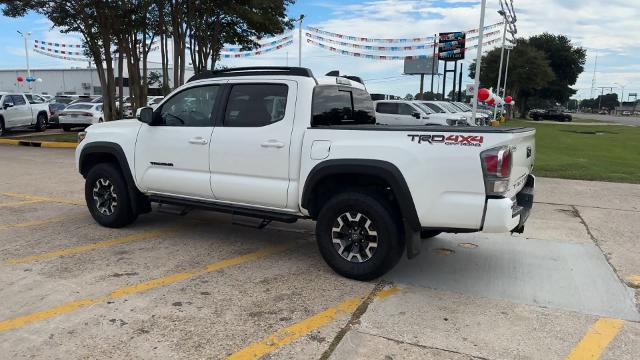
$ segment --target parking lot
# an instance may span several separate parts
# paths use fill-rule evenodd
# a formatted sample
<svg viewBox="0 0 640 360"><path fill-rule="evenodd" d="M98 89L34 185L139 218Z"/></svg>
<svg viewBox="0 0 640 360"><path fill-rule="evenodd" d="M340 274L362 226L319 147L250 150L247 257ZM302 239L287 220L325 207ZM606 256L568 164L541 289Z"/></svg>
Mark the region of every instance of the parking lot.
<svg viewBox="0 0 640 360"><path fill-rule="evenodd" d="M637 359L640 352L640 316L638 309L640 278L640 185L607 183L539 178L533 214L523 235L445 234L424 242L421 256L411 261L404 260L389 274L375 282L359 282L339 277L323 262L314 242L313 223L305 220L292 225L275 223L262 230L236 224L232 216L196 211L182 217L155 210L125 229L108 229L96 225L83 204L83 179L74 168L73 150L0 145L0 290L0 359L43 358L210 358L399 359Z"/></svg>

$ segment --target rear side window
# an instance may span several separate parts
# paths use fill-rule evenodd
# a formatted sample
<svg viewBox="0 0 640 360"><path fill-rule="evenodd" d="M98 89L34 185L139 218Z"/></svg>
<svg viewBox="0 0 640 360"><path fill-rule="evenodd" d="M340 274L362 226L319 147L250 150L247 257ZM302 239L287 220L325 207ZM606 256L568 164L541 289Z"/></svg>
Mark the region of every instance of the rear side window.
<svg viewBox="0 0 640 360"><path fill-rule="evenodd" d="M281 121L285 115L287 100L288 86L284 84L237 84L232 87L226 109L224 123L224 127L259 127L266 126Z"/></svg>
<svg viewBox="0 0 640 360"><path fill-rule="evenodd" d="M376 111L377 113L388 114L398 114L398 103L377 103L376 106Z"/></svg>
<svg viewBox="0 0 640 360"><path fill-rule="evenodd" d="M314 89L311 126L341 125L376 124L373 102L367 92L356 88L327 85L325 86L318 86Z"/></svg>
<svg viewBox="0 0 640 360"><path fill-rule="evenodd" d="M23 96L19 95L12 95L13 102L15 106L24 105L26 104L26 102Z"/></svg>

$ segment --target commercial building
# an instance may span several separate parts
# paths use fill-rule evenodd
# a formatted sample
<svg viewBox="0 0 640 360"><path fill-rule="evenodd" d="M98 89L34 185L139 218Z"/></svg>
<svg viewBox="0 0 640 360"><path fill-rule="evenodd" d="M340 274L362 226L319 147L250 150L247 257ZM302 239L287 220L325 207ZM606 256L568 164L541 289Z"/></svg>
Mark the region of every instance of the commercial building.
<svg viewBox="0 0 640 360"><path fill-rule="evenodd" d="M53 95L60 95L64 94L75 95L98 95L103 94L96 68L86 68L74 67L65 69L31 69L31 76L35 78L41 78L42 82L35 82L27 83L26 81L20 82L17 81L18 75L26 79L27 73L26 69L0 70L0 91L15 91L39 93ZM125 71L123 75L124 81L124 87L123 92L125 96L129 96L128 81L128 75ZM162 73L161 67L152 67L148 69L148 73L155 72ZM184 77L188 79L194 73L188 69ZM170 84L173 83L172 75L174 69L169 69ZM156 84L157 87L161 86Z"/></svg>

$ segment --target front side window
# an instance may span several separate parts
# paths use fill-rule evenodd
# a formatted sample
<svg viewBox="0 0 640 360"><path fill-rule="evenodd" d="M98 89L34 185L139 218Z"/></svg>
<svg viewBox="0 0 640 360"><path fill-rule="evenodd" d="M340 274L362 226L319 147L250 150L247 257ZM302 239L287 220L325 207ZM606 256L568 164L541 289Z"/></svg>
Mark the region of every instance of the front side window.
<svg viewBox="0 0 640 360"><path fill-rule="evenodd" d="M361 89L328 85L318 86L314 89L311 126L376 124L373 102L368 94Z"/></svg>
<svg viewBox="0 0 640 360"><path fill-rule="evenodd" d="M435 112L430 108L423 103L414 103L413 105L417 106L417 107L425 113L428 114L434 114Z"/></svg>
<svg viewBox="0 0 640 360"><path fill-rule="evenodd" d="M156 122L154 119L154 125L169 126L198 127L213 127L213 116L212 114L220 86L215 85L213 86L202 86L189 88L178 93L170 98L161 108Z"/></svg>
<svg viewBox="0 0 640 360"><path fill-rule="evenodd" d="M19 95L12 95L13 102L15 106L26 105L26 102L23 96Z"/></svg>
<svg viewBox="0 0 640 360"><path fill-rule="evenodd" d="M438 106L432 103L422 103L426 106L433 110L434 112L439 113L446 113L446 111Z"/></svg>
<svg viewBox="0 0 640 360"><path fill-rule="evenodd" d="M231 89L226 109L224 123L224 127L260 127L270 125L280 121L284 118L286 109L287 102L288 86L284 84L235 84Z"/></svg>

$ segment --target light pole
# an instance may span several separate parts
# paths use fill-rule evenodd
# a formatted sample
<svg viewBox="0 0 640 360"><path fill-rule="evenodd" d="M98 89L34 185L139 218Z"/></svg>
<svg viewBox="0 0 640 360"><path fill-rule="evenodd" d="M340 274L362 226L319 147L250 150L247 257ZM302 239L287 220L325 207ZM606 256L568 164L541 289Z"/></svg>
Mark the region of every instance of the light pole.
<svg viewBox="0 0 640 360"><path fill-rule="evenodd" d="M479 25L478 44L476 55L476 61L474 82L473 95L472 124L476 124L477 107L478 95L478 90L480 74L482 54L482 50L484 27L484 20L485 16L486 0L481 0L481 9Z"/></svg>
<svg viewBox="0 0 640 360"><path fill-rule="evenodd" d="M622 91L621 94L620 102L622 103L624 100L624 90L625 86L618 83L614 83L616 86L617 84L619 88L620 87Z"/></svg>
<svg viewBox="0 0 640 360"><path fill-rule="evenodd" d="M496 87L496 95L500 96L500 90L502 70L503 64L504 50L506 35L507 26L508 22L506 14L502 9L497 12L503 17L504 21L503 36L502 35L501 52L499 70L498 79ZM498 105L497 102L494 106L494 111L493 118L495 119L497 115L497 109ZM482 28L479 32L483 32Z"/></svg>
<svg viewBox="0 0 640 360"><path fill-rule="evenodd" d="M30 80L31 76L30 69L29 57L28 48L27 41L28 43L28 38L31 34L31 32L27 32L25 36L21 31L17 31L24 39L25 54L26 58L27 76ZM31 89L31 81L27 81L29 84L29 89Z"/></svg>
<svg viewBox="0 0 640 360"><path fill-rule="evenodd" d="M507 56L505 70L505 76L503 86L503 96L506 97L506 87L508 75L508 71L510 55L510 51L515 47L511 44L506 44L505 47L507 50ZM504 108L504 101L501 105L501 112L503 112Z"/></svg>
<svg viewBox="0 0 640 360"><path fill-rule="evenodd" d="M302 45L302 22L304 18L304 14L301 14L298 19L294 20L297 21L298 21L299 25L299 49L299 57L298 66L301 67L301 63Z"/></svg>

